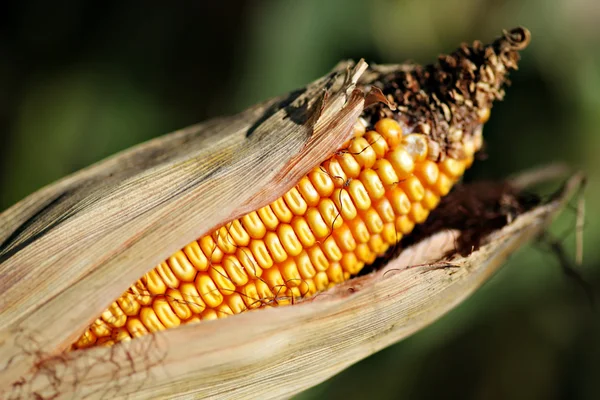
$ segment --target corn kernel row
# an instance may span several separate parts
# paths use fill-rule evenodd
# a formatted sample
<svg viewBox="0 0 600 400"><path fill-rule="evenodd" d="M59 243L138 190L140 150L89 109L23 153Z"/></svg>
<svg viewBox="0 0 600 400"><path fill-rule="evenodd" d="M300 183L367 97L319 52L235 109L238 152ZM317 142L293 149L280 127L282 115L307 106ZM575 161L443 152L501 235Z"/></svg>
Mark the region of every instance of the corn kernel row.
<svg viewBox="0 0 600 400"><path fill-rule="evenodd" d="M364 124L358 122L354 137L347 146L304 176L294 188L270 204L229 223L210 234L190 243L146 274L108 308L85 332L73 346L77 348L111 344L149 333L207 319L221 318L255 308L289 304L296 299L312 295L357 274L365 265L371 263L412 230L415 224L422 223L472 162L473 151L469 151L465 160L446 158L440 162L429 161L426 136L419 134L404 134L396 120L386 118L378 121L373 130L365 131Z"/></svg>

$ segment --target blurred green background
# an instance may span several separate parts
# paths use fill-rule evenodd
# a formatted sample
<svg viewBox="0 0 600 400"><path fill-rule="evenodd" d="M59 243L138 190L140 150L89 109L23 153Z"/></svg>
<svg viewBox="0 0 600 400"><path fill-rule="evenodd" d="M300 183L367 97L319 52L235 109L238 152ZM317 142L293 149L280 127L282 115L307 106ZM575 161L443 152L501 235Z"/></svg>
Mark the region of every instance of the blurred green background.
<svg viewBox="0 0 600 400"><path fill-rule="evenodd" d="M495 106L485 131L488 159L475 165L465 179L496 178L545 163L564 160L588 172L584 265L580 267L584 277L598 289L599 277L600 200L600 3L595 0L458 0L354 1L344 0L180 2L170 8L157 1L29 1L4 1L0 8L0 211L5 209L40 187L131 145L214 116L234 113L254 103L299 87L326 73L339 59L363 57L373 62L433 61L438 53L452 51L461 41L492 40L504 28L525 25L534 37L504 102ZM466 302L422 332L367 359L317 387L299 395L298 399L404 398L521 399L600 399L600 317L587 303L583 290L563 274L555 257L538 245L530 245L514 256L501 272ZM572 255L574 236L562 234L574 225L575 212L568 209L553 229Z"/></svg>

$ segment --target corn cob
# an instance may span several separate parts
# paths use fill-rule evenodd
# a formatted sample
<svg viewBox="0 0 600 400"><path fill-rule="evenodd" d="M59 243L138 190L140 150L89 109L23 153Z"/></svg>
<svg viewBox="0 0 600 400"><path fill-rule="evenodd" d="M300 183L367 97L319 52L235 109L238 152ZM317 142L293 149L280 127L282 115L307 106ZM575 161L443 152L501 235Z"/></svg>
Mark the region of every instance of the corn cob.
<svg viewBox="0 0 600 400"><path fill-rule="evenodd" d="M354 137L338 151L306 175L290 190L272 203L233 221L190 243L142 277L97 318L75 343L73 348L109 345L150 333L204 320L221 318L253 309L290 304L299 299L311 296L351 277L383 255L417 224L422 223L471 164L475 153L482 146L481 127L489 118L491 101L503 97L501 86L507 69L516 68L516 51L525 39L511 40L516 35L528 36L527 31L510 32L486 48L477 42L470 48L465 46L450 56L441 57L438 64L391 76L378 82L392 107L379 106L366 110L355 126ZM394 100L399 103L398 111L392 111ZM448 88L447 92L432 87Z"/></svg>

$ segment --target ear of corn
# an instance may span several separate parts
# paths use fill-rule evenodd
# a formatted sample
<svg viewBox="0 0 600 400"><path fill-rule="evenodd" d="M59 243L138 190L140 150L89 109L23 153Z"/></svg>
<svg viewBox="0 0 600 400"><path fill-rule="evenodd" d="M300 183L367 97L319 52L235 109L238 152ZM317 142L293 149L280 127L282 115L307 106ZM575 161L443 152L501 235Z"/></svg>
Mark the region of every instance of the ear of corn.
<svg viewBox="0 0 600 400"><path fill-rule="evenodd" d="M476 42L472 49L464 47L450 56L441 56L439 64L398 75L388 74L379 81L388 98L400 100L410 112L406 114L379 107L379 116L364 114L371 123L356 122L354 137L344 147L300 179L296 186L270 204L232 221L182 248L139 279L94 322L73 345L76 349L100 344L111 345L116 342L206 319L220 318L265 306L286 305L324 290L355 275L394 245L417 224L423 223L430 212L472 163L474 153L481 146L481 126L489 117L491 102L503 97L502 86L507 70L516 67L517 52L528 40L528 31L517 29L487 48ZM419 115L418 123L406 115Z"/></svg>
<svg viewBox="0 0 600 400"><path fill-rule="evenodd" d="M154 396L178 393L231 394L250 389L253 397L266 394L283 379L288 395L324 379L328 375L430 323L476 288L495 267L486 262L506 255L504 244L495 242L489 253L463 260L470 267L448 277L443 271L409 271L399 279L373 274L359 280L357 295L334 290L308 304L240 316L210 324L196 324L155 335L144 335L173 326L217 318L255 308L285 304L342 280L424 220L470 162L481 141L478 131L493 101L502 97L506 71L516 67L517 53L529 41L526 31L515 29L488 46L465 47L433 66L377 66L367 71L363 62L352 69L345 66L308 86L299 97L274 99L234 117L210 122L139 147L101 163L38 192L0 215L0 270L4 304L0 308L0 398L5 393L49 393L92 395L107 388L122 395ZM329 153L347 140L350 129L362 111L367 122L337 154ZM282 334L298 345L281 350L270 338ZM400 120L403 131L396 141L388 129L396 127L390 119ZM63 353L92 322L74 346L96 349ZM310 342L317 351L305 357L301 346ZM185 242L201 232L204 236L184 246ZM216 143L209 134L224 134ZM103 347L119 341L130 341L110 348ZM393 269L400 261L396 257L388 265ZM374 97L367 94L374 87L380 90ZM260 374L262 383L266 384L248 381ZM143 274L124 294L127 285ZM409 156L396 154L402 148Z"/></svg>
<svg viewBox="0 0 600 400"><path fill-rule="evenodd" d="M105 345L205 319L222 318L245 311L266 306L285 305L315 294L350 278L393 246L417 224L424 222L430 212L473 161L473 146L463 159L445 158L442 162L429 159L426 135L414 133L406 134L398 122L390 118L382 118L369 131L362 120L355 125L355 136L347 146L316 167L294 187L272 203L233 221L187 245L138 280L101 315L74 344L75 348Z"/></svg>

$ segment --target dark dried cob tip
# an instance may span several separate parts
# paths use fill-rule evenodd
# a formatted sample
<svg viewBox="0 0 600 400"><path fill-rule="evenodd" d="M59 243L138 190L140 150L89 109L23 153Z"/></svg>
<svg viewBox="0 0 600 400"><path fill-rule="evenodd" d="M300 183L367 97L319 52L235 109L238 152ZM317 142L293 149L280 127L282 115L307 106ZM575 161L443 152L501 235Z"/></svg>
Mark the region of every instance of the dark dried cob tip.
<svg viewBox="0 0 600 400"><path fill-rule="evenodd" d="M430 152L430 158L436 159L443 158L447 155L457 158L464 158L466 153L472 152L472 147L478 148L481 143L481 126L488 118L493 101L502 99L504 95L503 86L510 84L507 76L509 71L516 68L520 57L518 52L528 45L531 36L527 29L519 27L509 31L504 31L502 36L489 45L483 45L480 41L476 41L470 46L464 44L452 54L439 56L437 63L425 66L415 65L396 68L374 67L381 73L369 83L379 87L389 100L393 100L397 105L397 112L393 112L383 105L379 105L370 110L368 116L376 120L384 116L395 118L409 129L429 136L431 148L438 147L438 151Z"/></svg>

